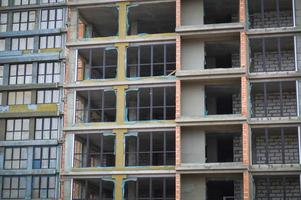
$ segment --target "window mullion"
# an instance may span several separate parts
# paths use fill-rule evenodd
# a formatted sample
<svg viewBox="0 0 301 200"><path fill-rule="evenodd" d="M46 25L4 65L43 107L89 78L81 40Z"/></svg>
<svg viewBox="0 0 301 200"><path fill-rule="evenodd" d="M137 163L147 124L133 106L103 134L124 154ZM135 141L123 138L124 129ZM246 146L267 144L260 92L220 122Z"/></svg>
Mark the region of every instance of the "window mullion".
<svg viewBox="0 0 301 200"><path fill-rule="evenodd" d="M104 80L106 78L105 74L106 60L106 51L104 48L103 53L103 62L102 65L103 63L102 69L102 74L103 72L102 77Z"/></svg>

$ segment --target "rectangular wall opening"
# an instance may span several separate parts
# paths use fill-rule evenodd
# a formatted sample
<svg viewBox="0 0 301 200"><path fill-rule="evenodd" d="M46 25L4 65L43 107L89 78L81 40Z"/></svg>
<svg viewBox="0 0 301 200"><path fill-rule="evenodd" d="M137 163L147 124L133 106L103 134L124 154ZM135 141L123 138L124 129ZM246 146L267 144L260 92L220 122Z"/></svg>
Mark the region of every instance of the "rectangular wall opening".
<svg viewBox="0 0 301 200"><path fill-rule="evenodd" d="M251 117L288 117L297 116L297 110L296 87L296 81L284 81L280 82L273 82L251 83L251 92L252 112Z"/></svg>
<svg viewBox="0 0 301 200"><path fill-rule="evenodd" d="M126 92L127 119L130 121L156 120L170 120L175 119L175 87L155 87L151 88L145 88L131 89Z"/></svg>
<svg viewBox="0 0 301 200"><path fill-rule="evenodd" d="M132 180L126 180L125 184L124 195L124 199L127 200L150 200L154 199L159 200L174 200L175 198L175 178L173 177L158 177L160 178L154 177L150 178L146 177L141 177L137 178L133 178Z"/></svg>
<svg viewBox="0 0 301 200"><path fill-rule="evenodd" d="M241 112L240 86L238 85L225 85L223 86L206 86L205 89L206 97L205 101L206 105L206 114L209 115L231 114L240 114Z"/></svg>
<svg viewBox="0 0 301 200"><path fill-rule="evenodd" d="M284 128L260 128L252 129L252 160L253 164L299 164L299 150L298 127L286 127Z"/></svg>
<svg viewBox="0 0 301 200"><path fill-rule="evenodd" d="M85 122L83 123L92 122L114 122L116 119L116 94L114 90L89 90L87 91L77 91L76 94L76 111L75 115L76 122Z"/></svg>
<svg viewBox="0 0 301 200"><path fill-rule="evenodd" d="M221 41L217 42L205 42L205 69L224 68L239 68L240 66L240 46L239 41Z"/></svg>
<svg viewBox="0 0 301 200"><path fill-rule="evenodd" d="M293 26L293 8L292 1L290 0L250 0L248 1L249 9L249 20L250 28L270 28L285 27L289 27Z"/></svg>
<svg viewBox="0 0 301 200"><path fill-rule="evenodd" d="M209 163L230 162L241 162L242 160L242 146L241 135L239 134L233 134L229 133L225 134L220 134L208 133L210 134L206 134L206 162Z"/></svg>
<svg viewBox="0 0 301 200"><path fill-rule="evenodd" d="M78 49L77 71L77 80L79 81L83 80L96 79L111 79L116 78L117 71L118 53L116 48L114 47L109 47L105 48L82 49Z"/></svg>
<svg viewBox="0 0 301 200"><path fill-rule="evenodd" d="M170 44L159 44L149 45L131 46L127 48L127 77L132 78L138 77L161 76L165 76L172 75L176 68L176 57L175 52L176 48L174 43Z"/></svg>
<svg viewBox="0 0 301 200"><path fill-rule="evenodd" d="M204 0L204 24L209 24L228 23L239 22L239 0L226 0L222 1L216 0Z"/></svg>
<svg viewBox="0 0 301 200"><path fill-rule="evenodd" d="M162 3L143 3L128 7L128 35L146 34L167 33L175 33L175 21L176 17L175 10L176 12L175 6L175 2L169 2L165 3L161 2Z"/></svg>
<svg viewBox="0 0 301 200"><path fill-rule="evenodd" d="M207 199L214 200L235 200L234 193L234 181L232 180L207 180L206 184L207 192Z"/></svg>
<svg viewBox="0 0 301 200"><path fill-rule="evenodd" d="M101 179L92 178L90 179L74 179L73 182L72 199L74 200L101 199L110 200L114 200L114 182L112 181Z"/></svg>
<svg viewBox="0 0 301 200"><path fill-rule="evenodd" d="M111 167L115 166L115 135L93 134L76 134L74 141L74 158L73 165L74 168L97 167Z"/></svg>
<svg viewBox="0 0 301 200"><path fill-rule="evenodd" d="M266 72L289 71L295 71L295 61L294 40L294 36L287 36L285 37L279 37L257 38L250 38L250 57L251 61L250 66L250 72Z"/></svg>
<svg viewBox="0 0 301 200"><path fill-rule="evenodd" d="M118 34L118 9L119 8L115 7L103 6L105 7L97 7L79 8L78 29L78 37L79 39L86 38L103 37L112 36L117 36Z"/></svg>
<svg viewBox="0 0 301 200"><path fill-rule="evenodd" d="M129 133L125 138L125 142L126 166L156 166L175 165L175 132L173 131L163 132L141 132L134 134Z"/></svg>

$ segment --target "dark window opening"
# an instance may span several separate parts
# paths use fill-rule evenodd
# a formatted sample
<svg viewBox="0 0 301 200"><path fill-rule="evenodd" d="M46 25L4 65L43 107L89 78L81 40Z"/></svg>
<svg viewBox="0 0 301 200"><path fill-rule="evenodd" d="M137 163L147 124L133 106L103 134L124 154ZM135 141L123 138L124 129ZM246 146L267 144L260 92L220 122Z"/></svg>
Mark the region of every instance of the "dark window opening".
<svg viewBox="0 0 301 200"><path fill-rule="evenodd" d="M223 41L219 42L206 42L205 45L205 54L206 52L205 61L205 69L222 68L239 68L240 66L240 50L239 41Z"/></svg>
<svg viewBox="0 0 301 200"><path fill-rule="evenodd" d="M273 82L253 83L251 86L251 92L252 112L251 117L286 117L297 116L297 111L296 88L296 81L283 81L281 82Z"/></svg>
<svg viewBox="0 0 301 200"><path fill-rule="evenodd" d="M81 8L79 9L78 30L78 38L80 39L85 38L102 37L113 36L117 36L118 34L118 8L116 7L89 7L87 8Z"/></svg>
<svg viewBox="0 0 301 200"><path fill-rule="evenodd" d="M117 70L118 55L117 50L116 48L96 48L92 49L79 49L78 51L77 72L77 80L100 79L111 79L116 78Z"/></svg>
<svg viewBox="0 0 301 200"><path fill-rule="evenodd" d="M208 180L206 184L207 192L207 199L210 200L234 200L234 181L229 180Z"/></svg>
<svg viewBox="0 0 301 200"><path fill-rule="evenodd" d="M149 3L141 4L134 6L128 8L128 25L129 23L128 31L128 35L146 34L167 33L175 33L175 21L176 17L175 10L175 2L161 3Z"/></svg>
<svg viewBox="0 0 301 200"><path fill-rule="evenodd" d="M128 135L125 140L126 166L158 166L171 165L175 165L175 132L139 132L137 136Z"/></svg>
<svg viewBox="0 0 301 200"><path fill-rule="evenodd" d="M239 22L239 1L237 0L226 0L222 1L216 0L204 0L204 22L205 24L209 24L228 23Z"/></svg>
<svg viewBox="0 0 301 200"><path fill-rule="evenodd" d="M262 128L252 129L252 160L253 164L299 164L299 155L298 132L298 127L287 127L285 128Z"/></svg>
<svg viewBox="0 0 301 200"><path fill-rule="evenodd" d="M115 166L115 136L111 135L97 134L81 134L79 135L75 135L74 154L74 162L73 164L75 168L90 167L111 167Z"/></svg>
<svg viewBox="0 0 301 200"><path fill-rule="evenodd" d="M114 122L116 119L116 95L114 90L107 90L109 91L101 90L91 90L87 91L79 91L77 92L76 101L76 122Z"/></svg>
<svg viewBox="0 0 301 200"><path fill-rule="evenodd" d="M285 27L289 27L293 26L293 8L292 1L288 0L250 0L248 1L249 9L249 20L250 28L268 28Z"/></svg>
<svg viewBox="0 0 301 200"><path fill-rule="evenodd" d="M205 90L206 94L206 109L207 109L206 113L209 115L230 114L239 114L241 113L240 86L232 85L226 85L224 86L206 86Z"/></svg>
<svg viewBox="0 0 301 200"><path fill-rule="evenodd" d="M160 177L162 178L138 178L134 181L126 181L125 186L124 200L149 200L153 199L158 200L175 200L175 178L169 177L171 178L165 178Z"/></svg>
<svg viewBox="0 0 301 200"><path fill-rule="evenodd" d="M93 200L98 199L109 200L113 200L114 198L114 182L112 181L101 179L94 179L90 178L92 179L77 179L73 180L73 184L72 199L75 200Z"/></svg>
<svg viewBox="0 0 301 200"><path fill-rule="evenodd" d="M134 90L128 90L126 95L127 115L127 119L130 121L154 120L170 120L175 119L175 87L160 87L156 88L141 88Z"/></svg>
<svg viewBox="0 0 301 200"><path fill-rule="evenodd" d="M127 77L137 77L160 76L166 76L170 75L175 71L176 65L175 58L176 60L175 51L175 44L159 44L157 45L147 45L128 47L127 50Z"/></svg>

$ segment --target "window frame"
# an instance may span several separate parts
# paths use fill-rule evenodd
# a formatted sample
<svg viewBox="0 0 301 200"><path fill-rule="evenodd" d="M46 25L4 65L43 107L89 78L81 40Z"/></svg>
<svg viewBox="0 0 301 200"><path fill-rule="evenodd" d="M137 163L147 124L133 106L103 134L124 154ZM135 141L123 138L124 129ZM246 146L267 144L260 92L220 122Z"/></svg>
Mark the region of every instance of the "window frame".
<svg viewBox="0 0 301 200"><path fill-rule="evenodd" d="M3 196L4 192L3 192L4 190L8 191L9 195L8 199L24 199L26 195L26 176L3 176L3 183L6 183L9 182L4 179L10 178L9 183L9 188L5 188L5 185L3 184L2 189L2 198L5 199L6 199L4 195ZM25 184L25 187L21 187L20 181L21 183L21 179L24 179L22 180ZM18 182L17 185L13 184L13 177L15 180L16 178ZM13 196L12 197L12 193L14 194L18 194L17 197ZM20 195L20 191L24 192L23 193L23 195ZM16 188L11 188L14 186Z"/></svg>
<svg viewBox="0 0 301 200"><path fill-rule="evenodd" d="M56 194L57 177L54 175L34 175L32 178L32 184L31 190L32 194L31 197L35 199L38 198L40 198L45 199L43 198L55 199L57 195ZM45 178L46 178L46 187L42 187L42 179ZM54 187L49 187L51 179L52 178L54 178ZM38 180L38 187L36 188L34 183L37 178ZM37 198L34 194L35 191L38 191L38 195ZM46 191L46 197L41 194L44 194ZM50 195L53 194L53 196Z"/></svg>
<svg viewBox="0 0 301 200"><path fill-rule="evenodd" d="M62 35L48 35L44 36L40 36L39 39L39 49L49 49L47 48L53 49L57 49L62 48L62 41L63 43L62 38L63 38ZM51 38L53 38L52 44L53 43L52 45L51 43ZM45 45L44 43L45 41Z"/></svg>
<svg viewBox="0 0 301 200"><path fill-rule="evenodd" d="M56 169L57 161L57 155L58 151L57 146L35 146L33 149L33 169ZM53 159L53 156L52 158L53 148L55 152L55 156ZM48 163L47 164L47 166L44 166L44 162ZM46 152L44 151L46 148ZM40 151L39 152L39 153L36 152ZM47 155L44 154L46 153Z"/></svg>
<svg viewBox="0 0 301 200"><path fill-rule="evenodd" d="M41 15L40 24L40 29L53 29L64 28L64 9L62 8L54 8L52 9L42 9L41 12L40 17ZM54 9L54 19L50 19L50 14ZM58 18L58 10L61 10L62 14L61 18L62 19ZM46 19L43 19L43 12L47 12L47 14ZM50 27L50 23L53 23L53 27ZM45 28L43 24L47 25L45 26ZM62 23L61 24L61 25L58 24Z"/></svg>
<svg viewBox="0 0 301 200"><path fill-rule="evenodd" d="M31 104L32 92L28 90L24 90L22 91L10 91L8 92L7 101L7 105L27 105Z"/></svg>
<svg viewBox="0 0 301 200"><path fill-rule="evenodd" d="M34 37L18 37L16 38L12 38L11 41L11 50L14 51L32 50L34 50ZM24 49L22 48L21 47L21 40L24 41L25 41L25 45ZM14 41L18 42L17 43L16 46L17 44L17 49L14 48Z"/></svg>
<svg viewBox="0 0 301 200"><path fill-rule="evenodd" d="M28 151L27 147L5 147L4 154L4 169L26 169L28 164L27 162L28 158ZM15 158L15 151L19 151L19 157ZM10 158L8 158L7 153L8 150L11 150L11 153ZM18 163L18 167L14 167L14 163ZM8 163L6 162L10 162L10 167L7 167ZM22 165L25 164L25 165L23 168ZM25 153L25 155L22 154ZM24 150L25 152L22 151ZM24 157L26 158L23 158Z"/></svg>
<svg viewBox="0 0 301 200"><path fill-rule="evenodd" d="M37 17L37 14L35 10L29 10L27 11L16 11L12 13L13 17L12 27L12 31L27 31L34 30L35 28L36 21ZM18 14L17 20L15 22L15 14ZM34 12L34 19L31 19L31 14L33 14ZM26 17L22 15L25 13L26 15ZM25 29L21 28L25 25ZM16 29L14 28L17 27ZM24 20L26 21L23 21Z"/></svg>
<svg viewBox="0 0 301 200"><path fill-rule="evenodd" d="M22 118L20 119L7 119L6 122L5 137L5 141L16 141L29 140L29 135L30 127L29 129L30 121L28 118ZM19 120L20 120L21 125L19 126L21 127L20 130L16 130L16 121ZM8 130L8 125L9 121L12 121L12 130ZM20 133L20 139L15 139L15 137L16 133ZM24 128L24 123L27 122L28 120L28 130ZM7 138L8 133L11 133L12 135L12 139L7 139L8 137ZM25 136L23 135L26 134ZM26 136L28 137L25 137Z"/></svg>
<svg viewBox="0 0 301 200"><path fill-rule="evenodd" d="M33 66L33 64L31 63L23 63L21 64L10 64L9 67L9 85L29 84L32 84ZM19 69L23 66L24 67L23 74L19 74L19 73L21 70ZM12 73L12 67L15 67L15 72L16 72L13 76ZM23 82L18 83L19 78L20 78L23 77ZM12 81L13 78L15 78L15 81ZM27 81L28 79L28 83Z"/></svg>
<svg viewBox="0 0 301 200"><path fill-rule="evenodd" d="M8 13L6 12L1 12L0 15L0 32L4 32L8 31ZM3 16L6 15L6 21L3 20ZM6 28L3 28L4 27Z"/></svg>
<svg viewBox="0 0 301 200"><path fill-rule="evenodd" d="M35 121L35 128L34 139L37 140L55 140L59 138L59 134L60 120L58 117L43 117L41 118L36 118ZM45 123L46 120L49 120L49 129L44 129L46 128ZM41 120L41 129L38 128L38 121ZM54 121L55 119L56 121L57 127L52 126L55 124ZM38 132L40 132L41 136L42 137L37 137ZM49 132L49 137L46 137L46 132Z"/></svg>
<svg viewBox="0 0 301 200"><path fill-rule="evenodd" d="M37 90L37 96L36 103L39 104L58 104L60 101L60 90L56 89L46 89L44 90ZM50 101L46 100L49 99L50 99Z"/></svg>

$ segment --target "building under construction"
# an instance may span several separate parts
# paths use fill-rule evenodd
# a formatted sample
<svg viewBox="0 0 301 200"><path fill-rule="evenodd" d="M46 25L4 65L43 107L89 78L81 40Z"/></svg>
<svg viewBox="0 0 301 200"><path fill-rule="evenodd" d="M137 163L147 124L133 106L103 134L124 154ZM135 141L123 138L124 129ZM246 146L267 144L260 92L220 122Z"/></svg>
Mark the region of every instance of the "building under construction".
<svg viewBox="0 0 301 200"><path fill-rule="evenodd" d="M0 0L0 199L121 200L301 200L301 195L301 116L301 0L68 0Z"/></svg>

